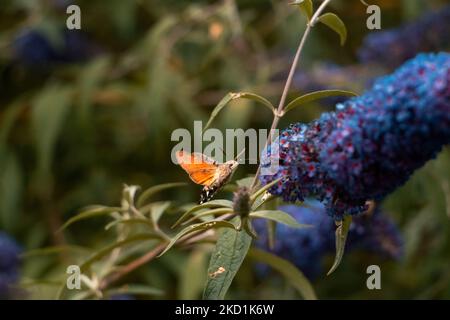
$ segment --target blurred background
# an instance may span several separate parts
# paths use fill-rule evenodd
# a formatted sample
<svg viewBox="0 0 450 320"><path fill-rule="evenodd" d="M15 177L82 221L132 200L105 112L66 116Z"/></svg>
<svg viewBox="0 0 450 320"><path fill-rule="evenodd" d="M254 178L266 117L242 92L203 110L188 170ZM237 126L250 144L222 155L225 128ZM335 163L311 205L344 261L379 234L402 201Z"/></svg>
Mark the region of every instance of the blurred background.
<svg viewBox="0 0 450 320"><path fill-rule="evenodd" d="M146 188L157 183L187 181L185 174L170 161L170 152L175 143L170 140L171 132L178 127L192 130L194 120L207 120L212 109L228 91L251 91L262 95L277 104L296 48L305 27L305 17L287 1L273 0L128 0L1 0L0 11L0 230L16 241L23 252L46 247L74 245L91 249L106 245L112 236L103 228L104 220L88 220L61 232L56 232L66 220L90 204L119 205L123 183ZM450 150L446 150L415 174L407 184L386 199L382 205L399 227L404 243L404 255L395 262L360 250L347 254L337 272L327 277L324 271L312 281L320 299L449 299L450 293ZM348 42L341 48L337 35L321 24L315 27L307 43L291 92L291 98L318 89L348 89L361 94L377 76L388 73L421 51L449 51L450 2L441 0L373 0L381 9L381 31L366 29L366 7L358 0L333 0L328 10L339 15L348 28ZM125 281L147 284L162 290L158 295L142 295L135 298L200 298L211 247L206 245L189 250L175 250L130 274ZM36 299L54 298L58 287L54 280L65 276L65 269L71 257L58 251L22 257L18 282L23 298ZM239 299L298 299L298 295L283 278L271 273L260 276L251 261L245 261L227 297ZM272 115L246 101L237 101L221 113L214 124L218 128L269 128ZM333 98L295 110L279 124L281 128L298 121L306 122L333 108L339 99ZM181 204L198 201L199 186L191 187L167 191L159 197ZM382 290L368 290L366 286L366 267L376 263L382 268ZM81 30L68 30L66 9L72 3L81 7ZM235 178L242 178L255 172L257 166L245 165L238 170ZM328 268L334 258L330 254L321 261ZM232 197L225 190L222 197Z"/></svg>

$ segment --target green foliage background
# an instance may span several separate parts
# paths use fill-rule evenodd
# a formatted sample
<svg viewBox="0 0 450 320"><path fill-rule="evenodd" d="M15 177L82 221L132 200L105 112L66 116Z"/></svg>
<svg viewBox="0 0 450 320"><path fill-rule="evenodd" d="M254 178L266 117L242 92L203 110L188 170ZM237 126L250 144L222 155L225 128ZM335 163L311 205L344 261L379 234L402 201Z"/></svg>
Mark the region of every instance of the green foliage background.
<svg viewBox="0 0 450 320"><path fill-rule="evenodd" d="M82 63L60 64L37 71L15 63L11 44L16 34L25 27L40 28L49 34L56 33L65 25L66 13L52 4L58 1L3 0L0 12L0 228L15 236L26 251L52 246L78 246L74 250L24 256L21 283L28 293L24 297L37 299L54 297L69 261L75 258L81 247L92 249L106 246L114 236L105 230L102 218L81 222L62 232L57 232L60 226L83 207L92 204L119 205L123 184L147 186L166 182L187 181L185 174L170 161L171 133L176 128L192 129L194 119L206 121L212 108L228 91L249 91L262 94L274 103L278 101L286 74L305 23L304 18L284 1L257 0L217 1L157 0L112 0L76 1L82 11L82 30L94 39L103 54ZM438 159L431 161L404 186L388 198L384 205L400 225L405 238L406 256L401 262L387 262L363 253L347 254L336 272L313 283L319 298L358 299L450 298L450 150L444 150ZM200 298L202 292L212 245L207 243L188 249L175 249L128 275L121 283L139 283L161 290L138 294L137 298ZM329 60L345 65L354 64L356 50L365 34L365 7L358 1L332 0L331 8L346 23L349 34L347 44L340 48L338 37L323 26L315 27L307 44L299 69L306 70L316 63ZM251 260L246 259L226 298L279 299L297 299L298 295L285 279L275 275L262 280L256 277ZM217 128L269 128L272 116L265 109L253 107L250 101L237 101L225 110L214 123ZM376 1L382 8L382 26L385 30L416 18L424 11L439 7L445 1L384 1ZM171 200L180 205L196 201L199 193L198 185L163 192L160 200ZM315 104L294 111L281 122L280 129L295 121L310 121L328 108L323 105ZM382 268L382 291L366 289L366 266L377 263ZM255 172L256 166L246 165L238 169L236 179ZM361 93L361 84L356 77L355 82L342 84ZM293 88L292 97L302 93ZM230 198L230 192L223 191L221 195ZM169 221L180 213L175 211ZM326 263L331 266L332 256Z"/></svg>

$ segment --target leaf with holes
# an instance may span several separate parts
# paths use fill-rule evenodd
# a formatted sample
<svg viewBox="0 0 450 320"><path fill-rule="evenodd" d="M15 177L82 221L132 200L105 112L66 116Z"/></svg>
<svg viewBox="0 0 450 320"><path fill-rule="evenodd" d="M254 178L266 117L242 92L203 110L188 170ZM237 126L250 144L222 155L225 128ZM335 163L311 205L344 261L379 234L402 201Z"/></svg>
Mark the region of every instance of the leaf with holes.
<svg viewBox="0 0 450 320"><path fill-rule="evenodd" d="M208 277L205 288L203 298L207 300L213 300L224 299L225 296L249 249L252 241L251 236L247 234L244 230L238 231L230 229L224 229L219 232L219 237L215 248L212 254L208 270Z"/></svg>

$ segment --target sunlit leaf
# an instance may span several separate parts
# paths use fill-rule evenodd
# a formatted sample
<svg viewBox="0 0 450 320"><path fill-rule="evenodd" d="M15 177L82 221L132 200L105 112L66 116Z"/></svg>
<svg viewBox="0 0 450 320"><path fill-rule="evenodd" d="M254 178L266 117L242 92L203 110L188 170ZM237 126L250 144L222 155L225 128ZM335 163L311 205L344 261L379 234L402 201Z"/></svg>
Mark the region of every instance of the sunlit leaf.
<svg viewBox="0 0 450 320"><path fill-rule="evenodd" d="M263 195L263 194L273 186L279 182L283 178L279 178L264 186L257 191L253 194L252 194L250 198L250 202L253 204L259 196Z"/></svg>
<svg viewBox="0 0 450 320"><path fill-rule="evenodd" d="M262 218L270 220L287 225L294 228L299 228L312 227L309 225L301 224L296 221L292 216L285 212L278 210L263 210L261 211L257 211L250 213L250 217L253 218Z"/></svg>
<svg viewBox="0 0 450 320"><path fill-rule="evenodd" d="M344 46L347 36L347 30L345 25L341 19L335 14L331 13L326 13L324 14L318 18L318 21L321 22L326 25L334 31L340 36L340 44Z"/></svg>
<svg viewBox="0 0 450 320"><path fill-rule="evenodd" d="M304 299L311 300L316 300L317 297L313 288L311 284L301 271L297 268L290 262L275 255L261 250L253 248L249 252L249 257L257 261L268 265L272 268L277 271L286 278L287 282L291 285L302 295Z"/></svg>
<svg viewBox="0 0 450 320"><path fill-rule="evenodd" d="M263 97L253 93L245 92L234 93L230 92L223 98L213 110L209 119L203 130L204 131L209 128L212 123L217 116L220 112L230 101L242 98L251 100L256 101L269 108L273 113L275 109L273 106L268 100Z"/></svg>
<svg viewBox="0 0 450 320"><path fill-rule="evenodd" d="M231 213L234 211L230 208L217 208L215 209L203 211L200 213L196 214L191 218L184 222L183 224L187 224L192 222L203 217L210 216L220 215L230 213Z"/></svg>
<svg viewBox="0 0 450 320"><path fill-rule="evenodd" d="M313 101L333 96L344 96L353 97L358 95L354 92L342 90L322 90L320 91L312 92L298 97L289 103L284 110L283 115L290 111L291 110L297 107Z"/></svg>
<svg viewBox="0 0 450 320"><path fill-rule="evenodd" d="M232 202L228 200L224 200L220 199L221 200L213 200L193 207L184 213L175 223L172 227L173 228L174 228L181 224L188 217L195 212L202 209L207 208L218 208L222 207L227 208L232 208L233 204Z"/></svg>
<svg viewBox="0 0 450 320"><path fill-rule="evenodd" d="M185 186L188 184L184 183L180 183L176 182L178 183L169 183L153 186L149 188L142 192L137 201L137 206L138 208L142 207L145 203L145 201L146 201L154 195L160 192L173 188Z"/></svg>
<svg viewBox="0 0 450 320"><path fill-rule="evenodd" d="M225 296L249 249L252 241L252 238L244 230L238 231L230 229L222 229L219 233L218 240L210 261L208 271L208 278L205 287L203 298L209 300L213 300L224 299Z"/></svg>
<svg viewBox="0 0 450 320"><path fill-rule="evenodd" d="M329 275L335 271L339 265L342 260L342 258L344 254L345 246L349 229L352 221L352 215L348 215L344 217L344 218L339 224L337 228L335 233L336 239L336 254L334 262L332 266L328 272L327 275Z"/></svg>
<svg viewBox="0 0 450 320"><path fill-rule="evenodd" d="M289 4L294 5L295 5L299 7L302 13L303 12L307 17L309 22L313 14L313 5L312 0L296 0L294 1Z"/></svg>
<svg viewBox="0 0 450 320"><path fill-rule="evenodd" d="M210 229L215 228L215 229L220 228L228 228L235 229L235 225L229 222L225 221L220 221L216 220L214 221L210 221L197 224L189 226L180 231L179 233L172 238L167 246L164 250L159 256L161 256L167 252L178 240L184 236L193 232L201 231Z"/></svg>

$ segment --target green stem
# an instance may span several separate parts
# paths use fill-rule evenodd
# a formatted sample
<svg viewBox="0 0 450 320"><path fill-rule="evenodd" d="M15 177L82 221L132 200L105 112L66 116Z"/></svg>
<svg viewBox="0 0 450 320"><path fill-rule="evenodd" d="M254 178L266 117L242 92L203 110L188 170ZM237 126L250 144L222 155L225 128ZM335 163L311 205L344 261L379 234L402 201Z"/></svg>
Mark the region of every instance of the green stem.
<svg viewBox="0 0 450 320"><path fill-rule="evenodd" d="M301 39L292 63L285 85L277 108L266 143L264 149L264 151L272 141L273 132L277 127L280 120L283 115L284 108L286 103L287 96L290 89L295 72L298 64L307 39L311 31L311 29L317 21L319 16L331 0L325 0L319 7L314 14L311 19L308 23L304 33ZM261 165L259 165L250 189L254 189L257 184L259 174L261 169Z"/></svg>

